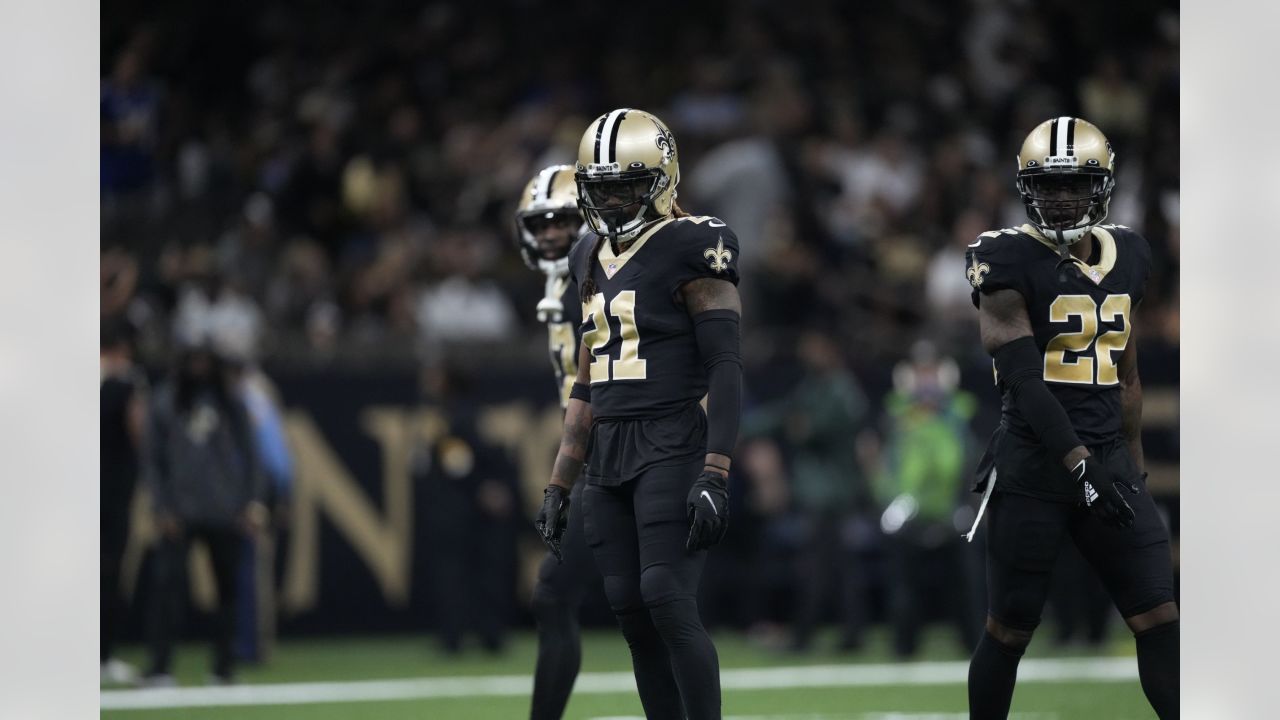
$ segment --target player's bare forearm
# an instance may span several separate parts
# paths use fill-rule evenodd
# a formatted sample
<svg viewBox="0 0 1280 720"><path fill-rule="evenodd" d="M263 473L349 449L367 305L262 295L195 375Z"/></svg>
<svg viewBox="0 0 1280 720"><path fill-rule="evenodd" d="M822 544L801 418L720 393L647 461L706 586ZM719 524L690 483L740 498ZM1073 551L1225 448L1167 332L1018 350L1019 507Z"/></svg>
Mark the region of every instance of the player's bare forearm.
<svg viewBox="0 0 1280 720"><path fill-rule="evenodd" d="M586 451L592 420L591 404L572 397L569 402L566 411L564 428L560 445L551 473L550 483L567 488L571 488L581 472L586 456Z"/></svg>
<svg viewBox="0 0 1280 720"><path fill-rule="evenodd" d="M1145 472L1145 460L1141 435L1142 397L1142 387L1137 365L1137 357L1136 340L1131 336L1128 344L1121 356L1118 365L1121 389L1122 432L1131 455L1140 472Z"/></svg>

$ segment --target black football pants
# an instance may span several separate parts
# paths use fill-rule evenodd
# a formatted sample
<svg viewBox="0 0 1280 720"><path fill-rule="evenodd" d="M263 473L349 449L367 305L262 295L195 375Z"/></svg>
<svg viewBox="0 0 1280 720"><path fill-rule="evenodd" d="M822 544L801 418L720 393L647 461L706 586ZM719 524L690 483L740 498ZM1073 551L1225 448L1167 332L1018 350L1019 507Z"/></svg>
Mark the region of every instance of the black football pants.
<svg viewBox="0 0 1280 720"><path fill-rule="evenodd" d="M182 535L175 539L162 538L157 545L153 562L154 571L148 632L151 657L151 664L148 674L166 674L170 673L172 646L186 599L186 568L190 540L200 540L207 546L212 562L218 596L214 627L214 650L213 673L221 677L230 677L233 669L232 641L234 633L237 573L243 549L243 535L233 526L190 525L184 528Z"/></svg>
<svg viewBox="0 0 1280 720"><path fill-rule="evenodd" d="M1005 627L1030 633L1038 626L1050 587L1051 575L1061 548L1071 540L1097 573L1120 614L1127 619L1176 600L1168 532L1149 493L1143 490L1139 495L1125 495L1136 515L1133 528L1122 529L1106 526L1082 506L1056 502L1018 494L996 491L989 501L987 535L987 575L989 595L989 616ZM1022 649L1007 646L985 633L971 661L969 679L970 714L976 720L1007 717ZM1153 683L1172 688L1173 713L1163 712L1164 717L1176 717L1176 642L1171 650L1158 643L1153 646L1157 655L1153 670L1144 670L1144 662L1153 651L1139 636L1139 669L1144 688Z"/></svg>
<svg viewBox="0 0 1280 720"><path fill-rule="evenodd" d="M129 527L129 506L125 503L120 503L104 497L100 525L100 660L104 662L111 659L120 628L126 618L125 606L120 587L122 562L127 543Z"/></svg>
<svg viewBox="0 0 1280 720"><path fill-rule="evenodd" d="M585 533L604 583L605 592L629 646L641 701L648 718L704 720L721 718L718 656L698 614L696 594L707 551L687 553L685 547L689 531L686 495L703 466L703 457L680 465L650 468L638 477L619 486L588 485L584 491Z"/></svg>

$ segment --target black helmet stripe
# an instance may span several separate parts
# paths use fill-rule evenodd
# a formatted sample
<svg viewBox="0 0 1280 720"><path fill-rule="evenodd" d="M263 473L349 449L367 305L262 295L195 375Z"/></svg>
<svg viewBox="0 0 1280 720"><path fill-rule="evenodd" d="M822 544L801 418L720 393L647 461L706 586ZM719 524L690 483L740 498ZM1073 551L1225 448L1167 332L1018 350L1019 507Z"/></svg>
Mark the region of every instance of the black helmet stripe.
<svg viewBox="0 0 1280 720"><path fill-rule="evenodd" d="M608 162L617 162L617 140L619 135L620 127L630 109L622 109L613 121L609 139L608 154Z"/></svg>
<svg viewBox="0 0 1280 720"><path fill-rule="evenodd" d="M1049 156L1053 157L1058 155L1058 147L1057 143L1059 118L1054 118L1051 124L1049 135L1050 135ZM598 160L599 135L597 135L597 158Z"/></svg>
<svg viewBox="0 0 1280 720"><path fill-rule="evenodd" d="M561 170L555 169L550 172L545 178L545 182L543 183L539 194L541 199L545 201L550 199L550 195L554 187L555 179Z"/></svg>
<svg viewBox="0 0 1280 720"><path fill-rule="evenodd" d="M1074 155L1074 132L1077 120L1075 118L1071 118L1068 124L1066 134L1066 142L1065 155L1069 156Z"/></svg>
<svg viewBox="0 0 1280 720"><path fill-rule="evenodd" d="M594 149L594 161L597 165L601 163L601 148L603 131L609 114L605 114L600 117L596 130Z"/></svg>
<svg viewBox="0 0 1280 720"><path fill-rule="evenodd" d="M1070 154L1073 141L1075 118L1063 116L1054 119L1051 128L1050 157L1056 157Z"/></svg>

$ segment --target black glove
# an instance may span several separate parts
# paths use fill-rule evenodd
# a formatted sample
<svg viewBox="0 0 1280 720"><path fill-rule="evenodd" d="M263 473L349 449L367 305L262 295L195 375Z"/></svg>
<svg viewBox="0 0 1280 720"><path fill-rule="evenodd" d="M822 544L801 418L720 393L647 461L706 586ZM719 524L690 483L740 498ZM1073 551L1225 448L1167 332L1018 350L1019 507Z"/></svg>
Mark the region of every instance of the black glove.
<svg viewBox="0 0 1280 720"><path fill-rule="evenodd" d="M1135 495L1141 492L1137 485L1114 479L1104 464L1091 456L1080 461L1072 470L1073 478L1081 484L1083 502L1096 517L1105 524L1117 527L1128 528L1133 526L1135 515L1121 492L1123 490Z"/></svg>
<svg viewBox="0 0 1280 720"><path fill-rule="evenodd" d="M722 539L727 529L728 521L728 499L726 478L716 472L704 470L693 484L688 496L688 514L690 522L690 530L686 544L687 552L695 552L715 545Z"/></svg>
<svg viewBox="0 0 1280 720"><path fill-rule="evenodd" d="M561 561L561 539L567 527L570 499L568 490L558 485L550 484L544 491L544 502L535 519L535 527L543 541L558 561Z"/></svg>

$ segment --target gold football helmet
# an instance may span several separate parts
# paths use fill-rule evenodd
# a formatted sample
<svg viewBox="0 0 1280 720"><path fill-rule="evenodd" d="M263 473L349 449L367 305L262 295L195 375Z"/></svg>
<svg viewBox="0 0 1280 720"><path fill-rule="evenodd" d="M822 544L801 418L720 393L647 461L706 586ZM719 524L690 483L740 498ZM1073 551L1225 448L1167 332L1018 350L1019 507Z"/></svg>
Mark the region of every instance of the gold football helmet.
<svg viewBox="0 0 1280 720"><path fill-rule="evenodd" d="M680 177L676 144L673 134L659 118L645 111L622 108L601 115L589 126L581 139L575 177L579 188L580 205L588 225L594 232L625 243L638 236L645 226L672 214Z"/></svg>
<svg viewBox="0 0 1280 720"><path fill-rule="evenodd" d="M1105 135L1094 125L1082 119L1063 116L1044 121L1026 137L1017 156L1018 166L1016 185L1031 221L1045 236L1061 245L1070 245L1082 238L1092 227L1105 219L1114 186L1115 155Z"/></svg>
<svg viewBox="0 0 1280 720"><path fill-rule="evenodd" d="M543 169L527 183L521 195L515 216L518 244L524 262L532 269L540 269L540 262L556 262L565 258L582 228L582 219L579 209L578 190L574 177L574 168L568 165L554 165ZM561 226L568 232L552 233L556 237L549 238L546 228Z"/></svg>

